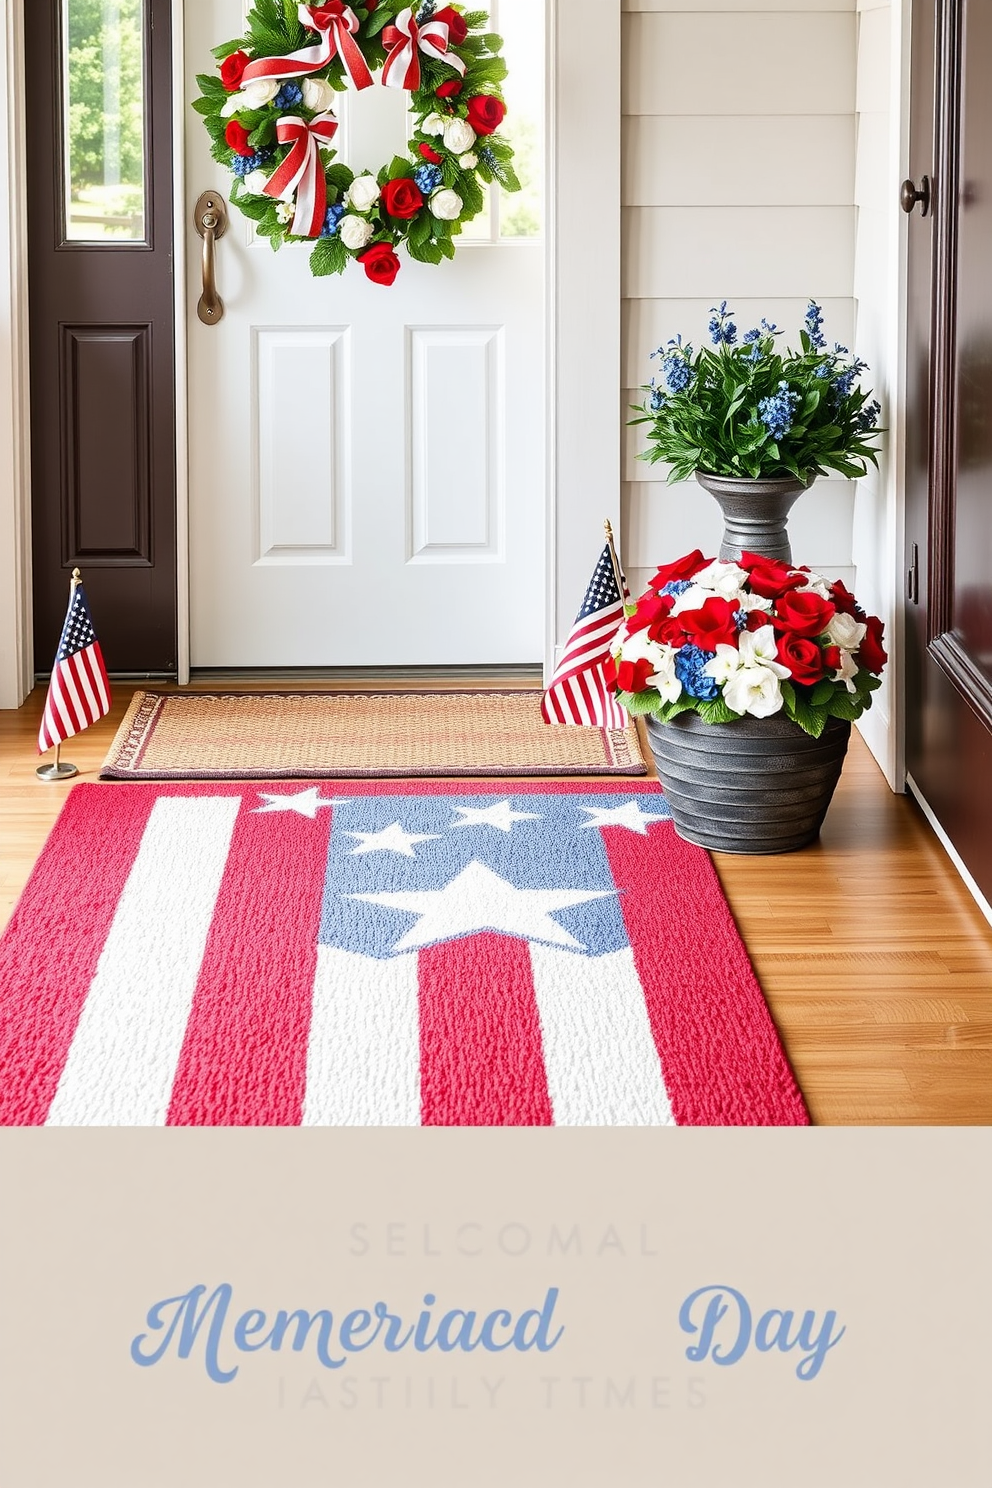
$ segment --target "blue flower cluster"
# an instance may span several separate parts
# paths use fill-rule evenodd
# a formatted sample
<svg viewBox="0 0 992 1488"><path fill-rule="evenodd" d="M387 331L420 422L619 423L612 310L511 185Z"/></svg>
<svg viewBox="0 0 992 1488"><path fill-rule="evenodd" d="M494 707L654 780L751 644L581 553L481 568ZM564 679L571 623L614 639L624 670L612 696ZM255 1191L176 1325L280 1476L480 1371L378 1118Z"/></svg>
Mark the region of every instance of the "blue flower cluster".
<svg viewBox="0 0 992 1488"><path fill-rule="evenodd" d="M677 394L686 390L692 383L695 377L695 373L689 362L684 355L676 351L665 356L662 362L662 372L668 392L672 394Z"/></svg>
<svg viewBox="0 0 992 1488"><path fill-rule="evenodd" d="M296 82L284 82L280 90L274 98L273 103L275 107L282 109L301 105L303 97L302 89Z"/></svg>
<svg viewBox="0 0 992 1488"><path fill-rule="evenodd" d="M865 433L875 428L881 411L880 404L874 399L860 411L857 417L855 425L857 432Z"/></svg>
<svg viewBox="0 0 992 1488"><path fill-rule="evenodd" d="M652 412L660 412L665 402L664 394L661 389L657 387L655 378L652 378L649 397L649 405Z"/></svg>
<svg viewBox="0 0 992 1488"><path fill-rule="evenodd" d="M669 595L677 597L688 590L692 585L692 580L682 580L668 581L658 592L662 595Z"/></svg>
<svg viewBox="0 0 992 1488"><path fill-rule="evenodd" d="M711 317L708 328L711 336L712 343L718 346L722 344L731 346L736 342L737 328L730 318L733 312L727 310L727 303L724 299L718 308L711 307Z"/></svg>
<svg viewBox="0 0 992 1488"><path fill-rule="evenodd" d="M341 218L345 215L347 208L341 203L337 203L328 207L325 216L325 221L320 236L324 238L330 238L337 234Z"/></svg>
<svg viewBox="0 0 992 1488"><path fill-rule="evenodd" d="M812 347L822 350L826 345L826 339L822 333L823 319L821 307L810 299L805 318L805 328Z"/></svg>
<svg viewBox="0 0 992 1488"><path fill-rule="evenodd" d="M857 378L861 372L867 370L867 363L855 358L851 365L842 372L832 383L833 399L835 406L839 406L850 394Z"/></svg>
<svg viewBox="0 0 992 1488"><path fill-rule="evenodd" d="M685 645L677 652L675 662L676 674L684 689L690 696L703 700L714 700L718 695L719 690L716 680L709 676L703 675L702 669L716 654L691 645Z"/></svg>
<svg viewBox="0 0 992 1488"><path fill-rule="evenodd" d="M263 149L249 157L235 153L232 160L232 171L235 176L242 178L264 165L272 156L273 152L269 149Z"/></svg>
<svg viewBox="0 0 992 1488"><path fill-rule="evenodd" d="M761 400L758 406L759 417L774 439L778 441L790 433L796 408L799 402L799 394L790 390L787 381L781 380L778 392Z"/></svg>
<svg viewBox="0 0 992 1488"><path fill-rule="evenodd" d="M443 175L439 165L426 163L413 172L413 179L421 192L425 197L430 195L442 184Z"/></svg>

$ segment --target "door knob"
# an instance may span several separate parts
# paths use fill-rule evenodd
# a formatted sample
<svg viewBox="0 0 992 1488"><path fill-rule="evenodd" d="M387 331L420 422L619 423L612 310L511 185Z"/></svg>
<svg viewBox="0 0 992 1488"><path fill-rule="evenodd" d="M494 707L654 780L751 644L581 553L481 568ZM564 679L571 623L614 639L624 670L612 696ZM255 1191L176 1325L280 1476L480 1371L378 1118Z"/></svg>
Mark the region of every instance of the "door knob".
<svg viewBox="0 0 992 1488"><path fill-rule="evenodd" d="M921 216L926 217L929 213L931 202L931 184L929 176L922 175L919 189L911 179L904 180L900 189L900 204L904 212L908 214L913 212L915 206L919 201L921 208Z"/></svg>
<svg viewBox="0 0 992 1488"><path fill-rule="evenodd" d="M217 192L205 192L198 198L194 211L194 226L203 240L202 257L202 293L197 306L198 317L205 325L216 325L223 318L224 306L216 288L215 242L226 233L228 225L228 214L224 198Z"/></svg>

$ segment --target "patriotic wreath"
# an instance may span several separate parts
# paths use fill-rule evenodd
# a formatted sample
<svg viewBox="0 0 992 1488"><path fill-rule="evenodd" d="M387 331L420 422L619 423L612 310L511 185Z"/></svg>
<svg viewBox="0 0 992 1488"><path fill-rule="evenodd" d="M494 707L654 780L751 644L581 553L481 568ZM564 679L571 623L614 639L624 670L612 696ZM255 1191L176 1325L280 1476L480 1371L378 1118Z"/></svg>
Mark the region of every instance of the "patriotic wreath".
<svg viewBox="0 0 992 1488"><path fill-rule="evenodd" d="M213 158L232 170L231 200L276 250L286 241L316 239L309 263L315 277L341 272L356 258L371 281L391 286L401 266L397 251L402 244L412 258L432 265L455 256L455 236L484 206L483 182L519 191L511 146L497 132L507 112L499 87L507 72L500 37L484 31L489 15L427 0L413 7L394 0L362 0L353 7L338 0L316 5L289 0L255 0L248 18L249 34L215 48L221 74L197 77L202 97L193 102L211 137ZM336 93L372 87L381 71L382 85L409 91L415 124L408 157L398 156L380 170L356 172L334 154Z"/></svg>

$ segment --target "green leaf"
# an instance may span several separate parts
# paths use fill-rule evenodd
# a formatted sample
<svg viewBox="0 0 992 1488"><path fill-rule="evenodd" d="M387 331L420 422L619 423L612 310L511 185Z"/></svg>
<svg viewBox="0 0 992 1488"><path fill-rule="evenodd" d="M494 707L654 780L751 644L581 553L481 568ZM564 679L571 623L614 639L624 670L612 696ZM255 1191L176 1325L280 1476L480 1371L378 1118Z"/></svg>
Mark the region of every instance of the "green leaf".
<svg viewBox="0 0 992 1488"><path fill-rule="evenodd" d="M812 706L797 694L791 715L796 723L807 733L818 739L822 734L827 722L827 711L822 708Z"/></svg>
<svg viewBox="0 0 992 1488"><path fill-rule="evenodd" d="M322 277L343 272L349 260L349 254L343 242L337 237L319 239L310 257L310 269L314 277Z"/></svg>
<svg viewBox="0 0 992 1488"><path fill-rule="evenodd" d="M826 710L829 716L844 720L854 721L859 718L864 710L864 703L858 694L849 694L845 690L838 692L829 704Z"/></svg>
<svg viewBox="0 0 992 1488"><path fill-rule="evenodd" d="M636 694L632 694L622 691L617 692L618 699L632 717L649 715L657 712L662 705L660 696L657 691L651 689Z"/></svg>
<svg viewBox="0 0 992 1488"><path fill-rule="evenodd" d="M838 684L828 679L823 679L814 686L811 692L809 700L813 706L819 707L824 705L833 697Z"/></svg>

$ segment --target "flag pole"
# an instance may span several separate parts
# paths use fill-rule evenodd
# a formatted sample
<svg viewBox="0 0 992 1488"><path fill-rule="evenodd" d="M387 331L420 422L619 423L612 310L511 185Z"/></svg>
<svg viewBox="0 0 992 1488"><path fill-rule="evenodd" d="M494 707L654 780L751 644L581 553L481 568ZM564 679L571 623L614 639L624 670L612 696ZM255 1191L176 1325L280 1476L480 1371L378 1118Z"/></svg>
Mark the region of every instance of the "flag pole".
<svg viewBox="0 0 992 1488"><path fill-rule="evenodd" d="M54 763L37 767L35 776L48 783L66 780L78 775L78 768L73 764L61 761L61 741L57 741L56 745ZM81 583L81 574L78 567L73 570L70 583L70 607L77 588Z"/></svg>
<svg viewBox="0 0 992 1488"><path fill-rule="evenodd" d="M620 565L615 545L614 535L611 522L607 519L604 523L604 527L610 554L614 575L622 601L626 598L626 583Z"/></svg>

